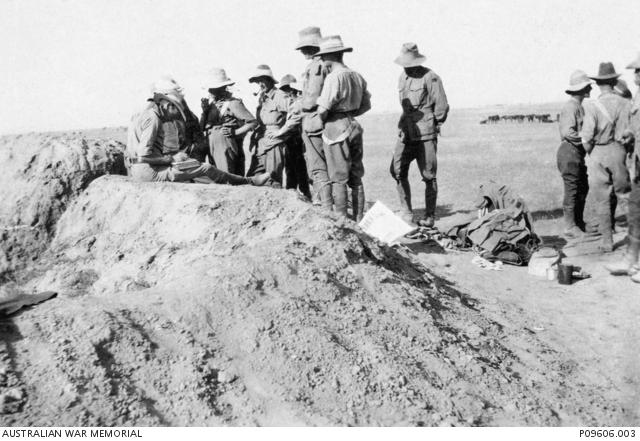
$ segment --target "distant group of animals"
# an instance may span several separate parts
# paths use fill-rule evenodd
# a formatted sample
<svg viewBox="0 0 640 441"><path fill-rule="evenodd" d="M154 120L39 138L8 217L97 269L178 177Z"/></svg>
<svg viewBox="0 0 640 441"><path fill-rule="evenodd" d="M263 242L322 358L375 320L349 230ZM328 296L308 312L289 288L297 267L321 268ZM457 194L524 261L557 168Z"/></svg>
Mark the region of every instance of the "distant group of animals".
<svg viewBox="0 0 640 441"><path fill-rule="evenodd" d="M492 115L485 119L480 121L480 124L492 124L497 123L501 121L510 122L516 122L521 123L526 122L531 122L550 123L554 122L551 118L551 114L514 114L512 115ZM556 115L556 122L558 119L558 115Z"/></svg>

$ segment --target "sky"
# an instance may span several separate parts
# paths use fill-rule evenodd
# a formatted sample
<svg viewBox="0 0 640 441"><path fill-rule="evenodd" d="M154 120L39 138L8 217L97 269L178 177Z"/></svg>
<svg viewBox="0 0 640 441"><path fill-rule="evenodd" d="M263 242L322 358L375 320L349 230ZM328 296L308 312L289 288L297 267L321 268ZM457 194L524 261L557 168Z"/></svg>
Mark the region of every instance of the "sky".
<svg viewBox="0 0 640 441"><path fill-rule="evenodd" d="M254 111L255 99L247 79L258 64L269 64L278 79L289 72L299 78L307 63L295 47L300 29L313 25L321 27L323 35L338 35L355 51L345 54L345 64L364 75L372 95L372 112L398 112L397 83L401 68L393 62L404 42L413 41L427 58L426 65L441 76L452 109L499 104L555 102L565 100L564 90L571 72L578 68L595 75L601 61L611 61L631 85L631 71L623 69L640 51L640 0L579 1L523 0L262 0L155 0L0 0L0 133L91 128L127 125L133 112L143 106L151 83L161 75L172 75L185 89L188 103L197 114L208 70L222 66L236 83L235 92Z"/></svg>

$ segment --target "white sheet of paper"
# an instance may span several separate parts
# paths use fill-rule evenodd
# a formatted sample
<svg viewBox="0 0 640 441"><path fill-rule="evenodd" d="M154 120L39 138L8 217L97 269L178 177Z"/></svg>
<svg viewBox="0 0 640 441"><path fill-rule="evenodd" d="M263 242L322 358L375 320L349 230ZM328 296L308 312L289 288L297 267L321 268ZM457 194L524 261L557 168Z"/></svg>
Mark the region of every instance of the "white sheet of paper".
<svg viewBox="0 0 640 441"><path fill-rule="evenodd" d="M388 244L392 243L406 234L415 229L395 214L380 201L376 201L374 205L365 214L359 225L366 233Z"/></svg>

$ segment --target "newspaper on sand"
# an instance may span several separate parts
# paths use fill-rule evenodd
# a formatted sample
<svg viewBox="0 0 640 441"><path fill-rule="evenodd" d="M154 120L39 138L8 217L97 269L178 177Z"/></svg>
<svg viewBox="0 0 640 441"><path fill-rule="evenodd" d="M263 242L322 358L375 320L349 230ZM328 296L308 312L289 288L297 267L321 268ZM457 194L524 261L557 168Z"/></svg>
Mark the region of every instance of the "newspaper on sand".
<svg viewBox="0 0 640 441"><path fill-rule="evenodd" d="M406 234L415 229L395 214L380 201L377 201L365 214L359 225L366 233L388 244L391 244Z"/></svg>

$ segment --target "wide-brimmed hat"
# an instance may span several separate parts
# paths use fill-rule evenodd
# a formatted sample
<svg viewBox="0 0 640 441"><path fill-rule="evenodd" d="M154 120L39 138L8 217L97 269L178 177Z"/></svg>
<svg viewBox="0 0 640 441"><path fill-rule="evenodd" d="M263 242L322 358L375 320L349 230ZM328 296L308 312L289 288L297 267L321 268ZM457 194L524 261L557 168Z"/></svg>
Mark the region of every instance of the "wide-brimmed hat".
<svg viewBox="0 0 640 441"><path fill-rule="evenodd" d="M640 69L640 53L638 53L637 57L628 65L625 67L628 69Z"/></svg>
<svg viewBox="0 0 640 441"><path fill-rule="evenodd" d="M175 91L168 91L163 93L159 92L154 92L154 100L164 100L168 101L177 107L182 116L183 119L186 120L185 111L183 103L183 98L180 94Z"/></svg>
<svg viewBox="0 0 640 441"><path fill-rule="evenodd" d="M214 68L209 71L206 83L203 88L208 90L209 89L216 89L227 86L235 84L235 82L229 79L224 69L220 68Z"/></svg>
<svg viewBox="0 0 640 441"><path fill-rule="evenodd" d="M262 64L264 65L258 65L255 70L253 75L249 78L249 82L256 82L258 78L263 77L267 77L273 80L274 83L278 83L273 74L270 67L267 65Z"/></svg>
<svg viewBox="0 0 640 441"><path fill-rule="evenodd" d="M394 62L404 67L414 67L422 65L426 61L426 57L420 53L416 44L411 42L403 43L400 54L394 61Z"/></svg>
<svg viewBox="0 0 640 441"><path fill-rule="evenodd" d="M573 93L578 92L584 89L592 84L592 82L584 71L580 70L575 70L571 75L569 81L569 86L565 90L566 93Z"/></svg>
<svg viewBox="0 0 640 441"><path fill-rule="evenodd" d="M299 41L296 47L296 51L304 47L319 47L319 43L322 38L320 30L318 27L307 27L299 32Z"/></svg>
<svg viewBox="0 0 640 441"><path fill-rule="evenodd" d="M156 93L164 93L175 92L184 97L184 90L171 75L163 75L151 84L150 88L151 96L152 96Z"/></svg>
<svg viewBox="0 0 640 441"><path fill-rule="evenodd" d="M611 62L603 62L599 64L598 75L588 77L594 80L607 80L619 78L620 74L616 73L614 66Z"/></svg>
<svg viewBox="0 0 640 441"><path fill-rule="evenodd" d="M283 76L280 82L279 88L281 89L286 86L288 86L291 88L299 91L300 90L298 87L294 86L294 83L298 83L295 77L291 74L285 74L287 75Z"/></svg>
<svg viewBox="0 0 640 441"><path fill-rule="evenodd" d="M628 87L626 82L622 79L619 78L616 83L614 87L614 90L621 96L628 99L632 98L632 94Z"/></svg>
<svg viewBox="0 0 640 441"><path fill-rule="evenodd" d="M340 36L338 35L333 35L321 39L319 45L319 51L314 55L322 55L331 53L346 52L352 52L353 48L349 47L345 47Z"/></svg>

